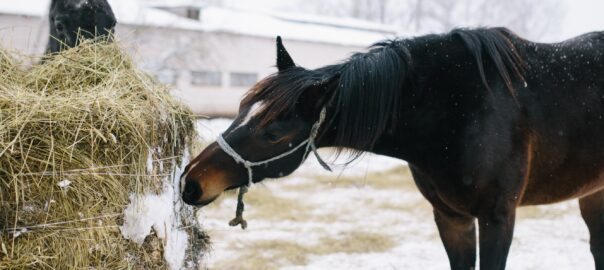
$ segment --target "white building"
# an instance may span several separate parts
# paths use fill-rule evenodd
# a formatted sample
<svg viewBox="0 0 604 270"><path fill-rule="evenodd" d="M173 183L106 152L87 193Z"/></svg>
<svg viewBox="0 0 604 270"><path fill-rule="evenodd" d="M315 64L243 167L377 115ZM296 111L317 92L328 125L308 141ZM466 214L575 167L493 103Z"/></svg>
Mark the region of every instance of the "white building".
<svg viewBox="0 0 604 270"><path fill-rule="evenodd" d="M353 51L361 51L374 42L394 36L395 30L385 25L350 19L338 19L287 13L275 13L259 10L252 11L229 8L205 6L185 1L147 1L144 5L134 0L110 0L118 21L117 36L131 48L135 59L143 68L156 75L161 81L175 86L174 95L180 98L197 113L203 115L232 115L237 111L239 100L246 90L257 81L275 71L275 37L280 34L297 64L310 68L314 68L343 60ZM0 1L0 45L27 53L41 53L45 49L48 34L47 17L49 0L20 0L16 1Z"/></svg>

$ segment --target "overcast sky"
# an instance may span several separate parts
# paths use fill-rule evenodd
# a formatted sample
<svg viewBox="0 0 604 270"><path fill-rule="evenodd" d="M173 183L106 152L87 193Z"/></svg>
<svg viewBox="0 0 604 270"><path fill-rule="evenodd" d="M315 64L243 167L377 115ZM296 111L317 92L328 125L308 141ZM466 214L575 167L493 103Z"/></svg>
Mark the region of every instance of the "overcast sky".
<svg viewBox="0 0 604 270"><path fill-rule="evenodd" d="M566 0L568 8L567 14L563 24L565 29L561 33L561 38L570 37L582 33L593 31L604 31L604 0Z"/></svg>

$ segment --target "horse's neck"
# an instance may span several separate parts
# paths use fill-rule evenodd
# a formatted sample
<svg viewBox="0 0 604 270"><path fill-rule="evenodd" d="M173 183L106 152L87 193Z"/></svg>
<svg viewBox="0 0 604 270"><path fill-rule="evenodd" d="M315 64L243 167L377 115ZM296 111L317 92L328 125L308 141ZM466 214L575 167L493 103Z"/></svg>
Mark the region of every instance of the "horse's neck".
<svg viewBox="0 0 604 270"><path fill-rule="evenodd" d="M400 109L401 118L384 132L368 152L384 155L406 160L410 162L423 163L428 162L439 163L438 159L445 161L447 155L457 150L451 142L460 139L462 124L459 120L461 115L465 114L464 110L470 110L477 104L468 104L468 97L481 99L485 92L477 74L477 69L470 54L461 43L450 40L433 38L423 43L421 48L410 47L413 61L413 75L403 89L403 105ZM337 121L333 128L326 133L327 143L337 130ZM459 63L464 63L468 66L460 69L453 69ZM343 147L337 144L328 146ZM354 148L354 146L342 146L348 148ZM427 161L427 154L432 160Z"/></svg>

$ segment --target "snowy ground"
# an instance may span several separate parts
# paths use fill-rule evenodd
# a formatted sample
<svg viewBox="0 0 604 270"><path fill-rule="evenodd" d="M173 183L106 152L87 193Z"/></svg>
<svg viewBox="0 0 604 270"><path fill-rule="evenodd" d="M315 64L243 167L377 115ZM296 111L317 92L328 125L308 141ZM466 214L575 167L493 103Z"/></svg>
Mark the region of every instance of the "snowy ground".
<svg viewBox="0 0 604 270"><path fill-rule="evenodd" d="M244 217L248 220L249 226L247 230L229 227L227 223L234 216L236 203L235 193L227 194L213 204L198 211L198 217L213 240L213 250L207 257L206 267L210 269L390 269L448 269L448 261L432 219L431 208L415 188L405 163L397 160L379 156L369 155L345 170L340 169L333 173L325 172L314 159L310 159L293 175L283 179L267 181L254 187L246 197L247 207ZM520 208L514 239L508 262L508 269L595 269L589 251L587 230L580 217L576 201L554 205ZM204 137L210 140L228 125L228 120L204 121L198 123Z"/></svg>

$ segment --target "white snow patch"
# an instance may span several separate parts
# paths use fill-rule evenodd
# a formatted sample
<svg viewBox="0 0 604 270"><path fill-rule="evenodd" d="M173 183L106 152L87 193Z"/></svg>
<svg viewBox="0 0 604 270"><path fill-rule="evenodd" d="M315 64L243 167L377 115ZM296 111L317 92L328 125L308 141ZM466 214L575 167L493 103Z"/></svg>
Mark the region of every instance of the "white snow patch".
<svg viewBox="0 0 604 270"><path fill-rule="evenodd" d="M65 179L61 181L56 184L61 188L64 189L68 188L71 184L72 182L69 180Z"/></svg>
<svg viewBox="0 0 604 270"><path fill-rule="evenodd" d="M181 166L176 168L172 176L164 179L164 183L163 192L159 195L151 193L142 195L130 194L130 203L124 211L124 223L120 228L123 237L136 243L142 245L146 237L151 234L152 229L160 239L164 240L164 257L170 269L181 269L185 263L186 255L186 251L189 245L189 237L186 231L181 229L181 224L180 213L183 209L183 205L179 197L180 174L184 165L189 162L188 149L185 149L185 154ZM152 150L149 150L149 157L147 161L147 170L153 172Z"/></svg>
<svg viewBox="0 0 604 270"><path fill-rule="evenodd" d="M153 173L153 150L151 149L149 149L146 163L147 174L150 175Z"/></svg>
<svg viewBox="0 0 604 270"><path fill-rule="evenodd" d="M27 233L30 231L26 228L21 228L21 229L14 232L13 234L13 238L16 238L23 234Z"/></svg>
<svg viewBox="0 0 604 270"><path fill-rule="evenodd" d="M113 142L113 143L117 144L118 140L117 142L117 137L112 133L109 134L111 139Z"/></svg>
<svg viewBox="0 0 604 270"><path fill-rule="evenodd" d="M167 262L171 269L180 269L184 264L185 259L186 255L185 253L187 249L189 242L188 234L184 230L176 229L172 229L165 243L164 250L164 258Z"/></svg>
<svg viewBox="0 0 604 270"><path fill-rule="evenodd" d="M131 195L130 199L131 203L124 211L124 223L120 228L123 237L136 243L142 245L146 237L151 233L151 228L155 232L160 239L164 240L164 257L171 269L180 269L184 262L185 258L185 253L188 243L188 234L184 231L176 228L173 204L173 196L174 192L172 186L166 185L162 194L158 195L153 194L139 195Z"/></svg>
<svg viewBox="0 0 604 270"><path fill-rule="evenodd" d="M124 210L124 224L120 228L123 236L127 239L129 239L140 245L144 243L144 239L150 234L152 227L160 238L165 239L167 232L166 233L167 225L171 225L172 215L172 202L171 187L170 190L159 195L152 194L144 195L130 195L131 204Z"/></svg>

